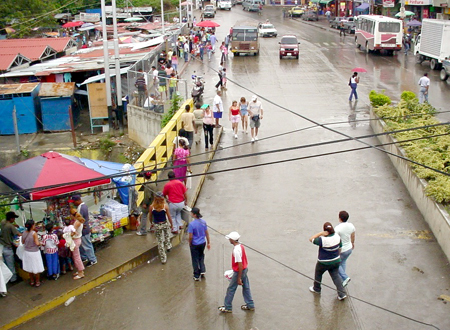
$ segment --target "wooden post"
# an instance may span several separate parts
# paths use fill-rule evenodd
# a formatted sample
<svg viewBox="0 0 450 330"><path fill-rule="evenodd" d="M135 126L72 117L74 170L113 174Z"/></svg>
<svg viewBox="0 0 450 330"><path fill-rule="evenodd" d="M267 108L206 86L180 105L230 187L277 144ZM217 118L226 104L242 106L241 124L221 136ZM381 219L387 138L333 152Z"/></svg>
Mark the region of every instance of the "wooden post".
<svg viewBox="0 0 450 330"><path fill-rule="evenodd" d="M75 130L73 116L72 108L70 105L68 109L69 113L70 121L72 137L74 148L78 147L77 146L77 144Z"/></svg>

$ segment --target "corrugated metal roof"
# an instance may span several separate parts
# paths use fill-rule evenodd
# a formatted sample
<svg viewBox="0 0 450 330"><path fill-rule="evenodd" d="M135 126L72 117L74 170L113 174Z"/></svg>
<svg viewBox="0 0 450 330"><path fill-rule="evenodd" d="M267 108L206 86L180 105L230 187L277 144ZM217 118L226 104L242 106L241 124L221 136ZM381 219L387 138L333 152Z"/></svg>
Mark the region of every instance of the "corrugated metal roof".
<svg viewBox="0 0 450 330"><path fill-rule="evenodd" d="M25 93L29 93L33 91L39 84L40 83L24 83L22 84L0 84L0 95L16 94Z"/></svg>
<svg viewBox="0 0 450 330"><path fill-rule="evenodd" d="M76 83L71 82L67 82L65 83L42 83L39 92L39 96L42 97L63 97L72 96L74 92L75 84Z"/></svg>
<svg viewBox="0 0 450 330"><path fill-rule="evenodd" d="M21 48L25 48L31 46L49 46L58 52L64 51L72 38L70 37L64 37L60 38L40 38L18 39L10 39L0 40L0 48L12 48L16 47Z"/></svg>
<svg viewBox="0 0 450 330"><path fill-rule="evenodd" d="M54 50L52 48L46 45L31 45L13 46L1 47L1 44L0 47L0 55L3 54L20 54L28 58L33 61L36 61L40 59L45 52L45 50L49 47L51 51L52 50Z"/></svg>
<svg viewBox="0 0 450 330"><path fill-rule="evenodd" d="M13 63L17 56L19 56L19 54L0 54L0 71L5 71L9 69Z"/></svg>

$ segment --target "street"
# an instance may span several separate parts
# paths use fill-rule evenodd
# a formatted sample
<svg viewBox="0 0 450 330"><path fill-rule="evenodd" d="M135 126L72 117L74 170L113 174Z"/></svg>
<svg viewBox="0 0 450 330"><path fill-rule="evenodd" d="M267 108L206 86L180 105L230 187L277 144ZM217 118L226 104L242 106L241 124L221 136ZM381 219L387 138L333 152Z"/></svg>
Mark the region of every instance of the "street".
<svg viewBox="0 0 450 330"><path fill-rule="evenodd" d="M60 307L19 327L19 329L260 329L432 329L414 320L431 324L442 330L450 328L449 305L437 299L441 294L450 295L450 265L386 155L373 149L313 157L325 153L364 146L355 141L214 163L209 172L246 166L251 168L208 175L197 204L211 229L211 250L206 253L206 278L200 282L193 282L189 247L186 240L169 254L166 266L155 260L79 297L68 307ZM396 101L403 90L418 91L417 80L430 68L414 64L414 56L366 54L355 47L353 36L341 37L337 34L299 21L282 18L281 9L266 7L262 15L244 12L239 4L230 11L218 11L215 20L222 26L217 29L218 39L222 41L235 21L251 17L257 20L270 20L278 30L278 38L260 39L260 56L229 57L227 64L228 89L223 95L225 114L221 122L225 129L215 159L340 139L344 137L321 127L307 128L313 124L297 116L301 115L321 123L338 123L330 126L346 135L359 136L372 134L368 121L369 90L383 90ZM348 287L349 299L337 301L335 291L324 286L320 296L308 291L312 283L318 248L307 239L321 230L324 222L338 223L338 212L345 209L356 228L355 249L347 263L347 272L352 279ZM223 235L238 230L243 244L248 245L249 277L256 308L254 312L241 311L243 300L240 287L236 292L232 314L221 315L216 308L222 305L228 282L222 274L231 267L232 246ZM228 119L228 109L232 101L244 96L249 100L254 93L261 95L264 113L258 142L250 144L250 134L239 132L238 139L234 139ZM183 77L188 78L194 73L205 74L206 86L205 102L211 103L215 92L220 55L217 51L212 61L190 63ZM436 71L430 73L430 103L442 111L449 102L448 83L441 82ZM278 40L286 33L295 33L301 42L299 59L278 59ZM359 102L349 104L348 80L354 67L367 68L358 87ZM308 156L312 158L261 167L250 167L257 164ZM324 284L334 288L329 275L324 273ZM375 137L363 140L376 145ZM448 120L449 116L442 113L439 118Z"/></svg>

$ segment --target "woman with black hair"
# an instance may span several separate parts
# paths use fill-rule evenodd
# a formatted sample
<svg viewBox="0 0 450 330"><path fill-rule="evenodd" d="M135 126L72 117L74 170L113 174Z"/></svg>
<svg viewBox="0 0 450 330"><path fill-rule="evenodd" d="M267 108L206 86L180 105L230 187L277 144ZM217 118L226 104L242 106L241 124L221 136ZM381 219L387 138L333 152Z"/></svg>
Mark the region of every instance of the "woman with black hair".
<svg viewBox="0 0 450 330"><path fill-rule="evenodd" d="M35 224L34 220L27 220L25 224L26 230L21 237L22 243L24 246L24 251L22 260L23 264L23 270L29 273L30 279L30 285L38 287L40 286L40 273L44 272L44 267L41 254L39 250L40 243L37 234L35 230Z"/></svg>
<svg viewBox="0 0 450 330"><path fill-rule="evenodd" d="M320 294L321 290L322 274L328 271L337 289L338 295L338 300L343 300L347 297L342 283L342 279L339 274L340 256L340 251L342 244L340 236L336 234L332 225L329 221L323 224L323 231L312 236L309 240L314 244L319 246L318 260L316 264L314 285L308 288L310 291L314 293Z"/></svg>

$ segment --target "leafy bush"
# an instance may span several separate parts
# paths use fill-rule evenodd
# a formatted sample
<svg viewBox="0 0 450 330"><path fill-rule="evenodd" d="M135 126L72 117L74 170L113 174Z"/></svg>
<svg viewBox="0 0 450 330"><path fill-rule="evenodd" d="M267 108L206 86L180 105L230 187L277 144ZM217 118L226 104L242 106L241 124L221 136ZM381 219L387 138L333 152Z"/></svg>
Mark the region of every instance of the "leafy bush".
<svg viewBox="0 0 450 330"><path fill-rule="evenodd" d="M102 152L107 153L111 152L113 147L117 144L116 143L107 138L106 138L99 140L99 148Z"/></svg>
<svg viewBox="0 0 450 330"><path fill-rule="evenodd" d="M168 112L163 115L161 122L161 128L164 128L167 124L172 118L177 111L179 110L180 104L182 100L181 96L176 93L175 94L171 101L171 106Z"/></svg>
<svg viewBox="0 0 450 330"><path fill-rule="evenodd" d="M424 127L424 128L396 133L392 135L398 140L406 155L410 159L416 162L450 174L450 131L449 126L444 126ZM402 100L396 106L384 105L378 107L374 109L375 113L385 121L387 131L393 131L433 125L440 123L433 115L436 110L430 105L426 103L420 105L416 97L412 97L411 92L402 93ZM427 180L428 184L425 190L427 195L440 203L450 203L450 177L444 175L418 165L411 163L412 168L418 177ZM418 140L406 142L400 142L414 139Z"/></svg>
<svg viewBox="0 0 450 330"><path fill-rule="evenodd" d="M372 90L369 95L369 98L372 106L376 108L380 106L386 105L390 105L391 103L391 99L387 96L382 93L378 93L373 90Z"/></svg>
<svg viewBox="0 0 450 330"><path fill-rule="evenodd" d="M403 91L401 95L401 100L407 101L411 101L412 100L417 99L416 95L414 95L416 94L410 91Z"/></svg>

